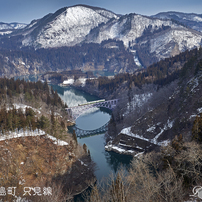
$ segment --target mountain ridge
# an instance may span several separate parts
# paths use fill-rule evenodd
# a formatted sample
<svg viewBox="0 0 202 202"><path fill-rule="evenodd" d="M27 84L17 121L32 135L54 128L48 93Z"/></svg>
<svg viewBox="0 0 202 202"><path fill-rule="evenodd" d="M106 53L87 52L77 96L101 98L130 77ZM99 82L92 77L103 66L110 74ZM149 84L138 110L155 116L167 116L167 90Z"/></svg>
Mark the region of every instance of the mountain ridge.
<svg viewBox="0 0 202 202"><path fill-rule="evenodd" d="M106 9L80 4L74 6L61 8L54 13L51 13L38 20L34 20L24 28L11 32L13 33L7 32L7 35L0 36L0 43L2 49L8 45L8 49L12 49L12 45L16 49L33 48L34 50L43 48L47 49L65 47L81 46L84 44L96 43L100 44L104 41L108 40L123 41L126 50L134 55L134 60L137 66L147 67L152 64L166 58L174 56L188 49L188 50L202 46L202 33L180 22L173 19L163 19L152 16L147 16L134 13L123 15L118 15ZM106 46L110 48L114 46Z"/></svg>
<svg viewBox="0 0 202 202"><path fill-rule="evenodd" d="M34 42L28 38L23 40L23 46L28 46L33 44L36 48L40 43L43 48L66 46L65 45L69 46L76 45L77 43L82 41L84 36L88 34L90 30L99 24L103 22L107 22L112 16L117 17L116 15L109 11L92 7L78 5L78 6L69 7L65 7L61 9L50 15L47 20L39 20L43 22L38 29L38 33L34 34L36 38ZM97 12L101 10L103 12ZM71 31L72 35L70 33Z"/></svg>
<svg viewBox="0 0 202 202"><path fill-rule="evenodd" d="M120 40L124 42L125 47L137 52L136 56L140 55L140 58L144 58L141 56L142 50L148 52L150 62L144 62L144 59L141 59L143 67L150 66L153 62L157 62L162 59L173 56L188 49L199 47L202 43L202 36L201 32L196 32L195 30L185 27L179 23L177 23L171 19L154 18L150 16L145 16L134 13L123 15L117 15L110 11L101 8L88 6L79 4L75 6L63 8L61 12L58 11L50 17L54 21L50 21L40 28L38 34L34 35L34 39L28 35L22 42L23 46L33 46L36 48L49 48L65 46L71 46L78 45L82 43L100 43L105 40L111 39ZM164 30L169 27L172 31L167 30L166 36ZM161 46L155 46L159 43L160 44L164 43L162 49ZM156 31L160 34L155 35ZM153 41L157 41L155 45ZM147 45L145 48L145 42ZM147 37L148 35L151 40ZM148 49L150 50L143 50Z"/></svg>
<svg viewBox="0 0 202 202"><path fill-rule="evenodd" d="M155 15L153 15L150 17L156 18L167 19L171 19L179 22L189 27L198 31L202 32L202 14L190 13L186 13L173 11L170 11L166 12L161 12Z"/></svg>

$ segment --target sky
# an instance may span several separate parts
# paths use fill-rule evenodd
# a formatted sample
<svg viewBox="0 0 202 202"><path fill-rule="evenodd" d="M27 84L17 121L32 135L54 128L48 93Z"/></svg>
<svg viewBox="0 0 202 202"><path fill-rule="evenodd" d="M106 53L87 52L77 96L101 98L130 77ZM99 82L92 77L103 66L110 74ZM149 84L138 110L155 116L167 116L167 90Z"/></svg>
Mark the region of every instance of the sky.
<svg viewBox="0 0 202 202"><path fill-rule="evenodd" d="M160 12L171 11L176 11L188 13L195 13L202 14L202 0L0 0L0 22L10 23L13 22L25 23L29 24L32 20L41 18L49 13L53 13L59 9L65 7L72 6L78 4L83 4L100 7L112 11L117 14L124 14L135 13L149 16L156 14Z"/></svg>

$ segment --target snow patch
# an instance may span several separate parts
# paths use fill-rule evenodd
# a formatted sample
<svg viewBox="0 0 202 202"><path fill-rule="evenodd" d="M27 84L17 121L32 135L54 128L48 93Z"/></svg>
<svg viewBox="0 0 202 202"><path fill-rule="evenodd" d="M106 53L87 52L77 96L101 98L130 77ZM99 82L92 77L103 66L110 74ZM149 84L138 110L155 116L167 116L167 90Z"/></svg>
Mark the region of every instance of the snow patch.
<svg viewBox="0 0 202 202"><path fill-rule="evenodd" d="M141 152L137 153L134 157L138 157L143 155L142 154L145 152Z"/></svg>
<svg viewBox="0 0 202 202"><path fill-rule="evenodd" d="M87 78L79 78L78 80L81 84L82 87L84 87L86 83Z"/></svg>
<svg viewBox="0 0 202 202"><path fill-rule="evenodd" d="M2 31L1 30L0 35L5 35L10 34L14 31Z"/></svg>
<svg viewBox="0 0 202 202"><path fill-rule="evenodd" d="M149 132L153 132L156 128L157 127L153 126L149 128L145 131Z"/></svg>
<svg viewBox="0 0 202 202"><path fill-rule="evenodd" d="M190 92L194 92L194 90L197 86L198 87L199 84L198 79L199 78L193 78L189 81L188 82L188 83L191 88Z"/></svg>
<svg viewBox="0 0 202 202"><path fill-rule="evenodd" d="M80 161L81 165L87 166L84 162L79 159L78 160Z"/></svg>
<svg viewBox="0 0 202 202"><path fill-rule="evenodd" d="M192 115L188 118L191 119L197 116L198 115Z"/></svg>
<svg viewBox="0 0 202 202"><path fill-rule="evenodd" d="M72 85L74 83L74 79L67 79L69 80L64 80L63 83L63 85Z"/></svg>
<svg viewBox="0 0 202 202"><path fill-rule="evenodd" d="M197 22L202 22L202 18L197 16L196 16L192 18L194 19L193 20Z"/></svg>
<svg viewBox="0 0 202 202"><path fill-rule="evenodd" d="M141 67L142 66L140 62L138 57L136 56L134 56L134 61L137 66Z"/></svg>
<svg viewBox="0 0 202 202"><path fill-rule="evenodd" d="M157 141L157 140L164 131L166 128L164 127L165 128L161 129L160 133L159 133L152 139L151 140L152 143L158 145L159 145Z"/></svg>
<svg viewBox="0 0 202 202"><path fill-rule="evenodd" d="M47 134L47 137L55 142L53 143L60 146L64 146L68 145L68 143L64 141L58 139L52 136Z"/></svg>
<svg viewBox="0 0 202 202"><path fill-rule="evenodd" d="M106 150L111 151L111 150L116 151L119 153L124 153L128 151L126 150L114 145L106 145L105 148Z"/></svg>
<svg viewBox="0 0 202 202"><path fill-rule="evenodd" d="M4 141L10 139L16 138L27 137L31 137L29 136L34 137L44 135L46 134L45 131L39 130L38 129L34 131L27 131L29 130L24 131L22 130L18 132L13 132L9 131L8 134L9 135L1 135L0 137L0 141ZM47 134L46 136L50 139L54 141L53 143L57 145L62 146L68 145L68 143L64 141L58 139L52 136Z"/></svg>
<svg viewBox="0 0 202 202"><path fill-rule="evenodd" d="M161 146L167 146L170 142L170 140L167 140L157 143Z"/></svg>
<svg viewBox="0 0 202 202"><path fill-rule="evenodd" d="M199 108L197 109L198 113L202 113L202 108Z"/></svg>
<svg viewBox="0 0 202 202"><path fill-rule="evenodd" d="M38 110L30 106L22 104L18 104L14 103L13 105L16 110L17 110L21 108L24 114L26 110L26 108L30 108L36 113L41 114L41 111ZM13 107L8 107L7 110L11 110L12 108Z"/></svg>
<svg viewBox="0 0 202 202"><path fill-rule="evenodd" d="M166 125L165 123L164 128L161 128L161 130L153 139L149 139L145 138L144 137L137 134L132 133L131 128L131 127L126 128L122 129L120 133L118 134L123 134L133 137L150 142L153 144L161 146L163 145L167 145L169 142L169 140L166 140L162 142L159 142L157 141L160 136L163 132L169 128L172 128L173 126L174 120L172 120L172 121L168 119ZM151 127L145 131L149 132L153 132L154 131L156 127L154 126ZM141 147L140 149L142 149Z"/></svg>
<svg viewBox="0 0 202 202"><path fill-rule="evenodd" d="M167 127L170 128L174 127L173 126L174 121L175 120L171 121L168 119L167 123Z"/></svg>
<svg viewBox="0 0 202 202"><path fill-rule="evenodd" d="M6 30L11 29L21 29L27 26L26 24L22 23L0 23L0 30L3 30L6 29L4 30L8 29Z"/></svg>
<svg viewBox="0 0 202 202"><path fill-rule="evenodd" d="M133 137L143 140L147 141L151 141L150 140L141 136L137 134L132 133L131 128L132 127L127 127L129 128L125 128L121 130L120 135L121 133L132 137Z"/></svg>
<svg viewBox="0 0 202 202"><path fill-rule="evenodd" d="M8 134L9 135L2 135L1 133L0 140L0 141L4 141L9 139L18 138L25 137L34 136L32 137L38 136L45 135L45 132L41 130L30 131L26 130L24 131L22 130L18 132L13 132L9 131Z"/></svg>

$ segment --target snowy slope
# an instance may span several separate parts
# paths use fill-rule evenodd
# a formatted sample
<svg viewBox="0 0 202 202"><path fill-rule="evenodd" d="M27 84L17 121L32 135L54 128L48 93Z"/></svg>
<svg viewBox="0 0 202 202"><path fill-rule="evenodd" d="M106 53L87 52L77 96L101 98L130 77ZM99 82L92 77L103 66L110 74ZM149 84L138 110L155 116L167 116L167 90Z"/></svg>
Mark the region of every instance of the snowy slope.
<svg viewBox="0 0 202 202"><path fill-rule="evenodd" d="M154 19L143 16L142 15L130 14L131 15L126 15L114 20L109 22L101 27L100 28L99 32L96 36L92 30L91 35L88 36L87 41L88 42L95 42L100 43L104 40L111 39L118 39L123 41L126 47L127 46L128 46L129 41L134 41L139 37L141 37L144 33L145 29L152 25L151 32L155 32L154 31L162 28L162 26L178 27L178 25L172 23L171 21L167 20Z"/></svg>
<svg viewBox="0 0 202 202"><path fill-rule="evenodd" d="M152 16L150 17L165 19L172 19L177 21L191 28L202 32L202 15L193 13L189 13L173 12L162 12Z"/></svg>
<svg viewBox="0 0 202 202"><path fill-rule="evenodd" d="M0 141L4 141L9 139L25 137L32 137L46 135L46 137L52 140L54 144L61 146L69 145L68 144L68 143L62 140L60 140L56 138L53 136L47 134L43 131L39 129L39 130L32 131L26 130L24 131L22 130L14 132L13 131L8 132L8 134L4 135L1 134L0 139Z"/></svg>
<svg viewBox="0 0 202 202"><path fill-rule="evenodd" d="M131 51L137 51L146 49L142 52L148 52L150 58L154 56L156 62L162 59L174 56L188 49L191 49L202 45L202 35L201 33L178 24L177 24L170 20L164 20L155 18L151 18L144 16L134 14L130 14L121 17L117 19L112 20L105 24L98 27L91 31L89 35L86 38L85 42L93 42L100 43L105 40L110 39L115 39L122 40L125 46L131 48ZM155 61L151 60L152 61L147 63L151 64Z"/></svg>
<svg viewBox="0 0 202 202"><path fill-rule="evenodd" d="M101 9L80 5L77 6L65 8L63 12L59 13L53 20L43 26L43 27L37 36L35 41L32 41L32 38L27 38L23 41L23 45L32 45L47 48L51 47L70 46L77 44L84 40L85 37L90 31L101 23L106 23L109 19L113 18L117 18L117 15L109 11Z"/></svg>
<svg viewBox="0 0 202 202"><path fill-rule="evenodd" d="M133 53L135 60L139 61L144 67L146 67L162 59L176 55L183 51L197 47L202 46L202 33L192 29L196 26L202 26L202 16L195 14L189 14L173 12L163 13L150 17L134 14L122 15L124 16L117 15L110 11L100 8L83 5L77 5L75 6L62 8L52 14L49 14L38 20L33 21L23 29L17 32L13 32L9 36L23 35L22 46L31 46L36 49L43 48L50 48L79 45L83 43L99 43L109 39L122 40L126 48ZM0 32L0 35L8 34L11 32Z"/></svg>
<svg viewBox="0 0 202 202"><path fill-rule="evenodd" d="M26 24L22 23L6 23L0 22L0 30L6 30L4 29L8 30L9 28L9 30L16 29L21 29L27 26Z"/></svg>
<svg viewBox="0 0 202 202"><path fill-rule="evenodd" d="M170 57L185 51L189 48L189 50L193 48L198 47L202 44L202 35L199 34L191 31L192 30L186 29L172 29L167 32L163 33L163 34L152 37L149 41L144 41L144 40L140 43L146 43L146 42L150 44L150 53L154 53L154 51L157 58L162 59Z"/></svg>

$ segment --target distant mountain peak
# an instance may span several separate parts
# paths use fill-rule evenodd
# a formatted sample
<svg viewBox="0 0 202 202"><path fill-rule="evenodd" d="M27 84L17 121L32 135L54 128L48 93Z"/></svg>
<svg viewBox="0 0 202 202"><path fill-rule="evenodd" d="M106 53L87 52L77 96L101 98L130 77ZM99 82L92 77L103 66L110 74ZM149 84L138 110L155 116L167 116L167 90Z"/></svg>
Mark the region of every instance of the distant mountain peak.
<svg viewBox="0 0 202 202"><path fill-rule="evenodd" d="M78 7L84 7L95 10L105 10L111 12L113 11L110 11L104 8L92 6L84 4L76 4L76 5L68 7L65 8Z"/></svg>
<svg viewBox="0 0 202 202"><path fill-rule="evenodd" d="M150 17L156 18L167 19L171 19L176 21L186 26L191 28L192 29L202 32L202 14L190 13L186 13L173 11L169 11L167 12L161 12L155 15L154 15Z"/></svg>
<svg viewBox="0 0 202 202"><path fill-rule="evenodd" d="M27 26L27 24L23 23L19 23L15 22L9 23L0 22L0 30L8 30L21 29Z"/></svg>
<svg viewBox="0 0 202 202"><path fill-rule="evenodd" d="M90 31L92 29L96 27L101 23L105 23L112 18L118 18L118 16L112 12L101 8L94 7L83 5L77 5L69 7L65 7L46 17L46 16L37 22L38 26L34 31L28 33L31 33L24 39L23 44L25 46L33 45L36 47L42 47L46 48L49 47L72 46L83 41L85 37Z"/></svg>
<svg viewBox="0 0 202 202"><path fill-rule="evenodd" d="M59 47L80 45L84 43L101 43L109 39L122 41L126 48L133 53L134 57L139 57L141 64L145 67L160 60L177 54L188 49L189 50L202 45L202 16L197 14L189 14L173 11L160 13L154 16L145 16L134 13L123 15L118 15L108 10L102 8L81 4L62 8L53 13L49 14L40 19L33 21L22 30L2 32L1 35L10 34L9 37L15 36L19 36L19 39L15 46L19 46L20 42L22 47L34 47L35 49L46 48L57 48Z"/></svg>

